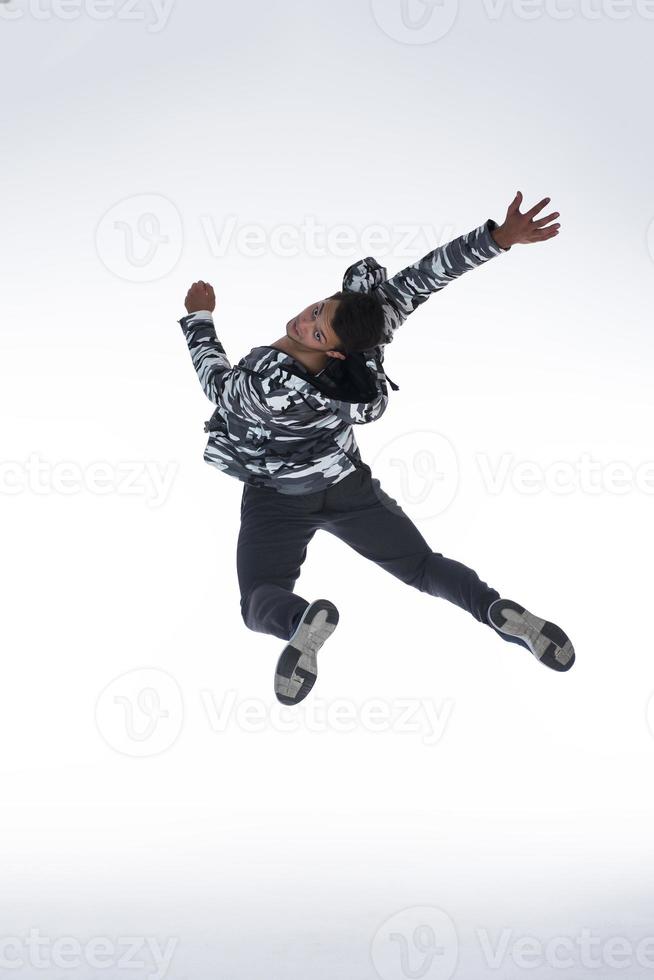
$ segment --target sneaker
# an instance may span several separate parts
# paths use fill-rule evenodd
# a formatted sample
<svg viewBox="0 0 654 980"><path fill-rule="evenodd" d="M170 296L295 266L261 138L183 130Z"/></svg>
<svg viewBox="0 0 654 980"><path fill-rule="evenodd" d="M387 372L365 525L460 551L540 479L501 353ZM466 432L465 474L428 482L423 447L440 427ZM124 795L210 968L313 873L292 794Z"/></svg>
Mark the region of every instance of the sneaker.
<svg viewBox="0 0 654 980"><path fill-rule="evenodd" d="M278 661L275 677L275 692L278 699L284 705L294 705L304 700L311 690L317 678L317 652L333 632L339 620L339 614L334 604L327 600L316 600L307 607L281 655Z"/></svg>
<svg viewBox="0 0 654 980"><path fill-rule="evenodd" d="M538 660L553 670L566 671L572 667L575 661L575 652L567 635L555 624L539 618L530 613L517 603L500 598L491 603L488 612L488 621L503 637L517 640L527 647Z"/></svg>

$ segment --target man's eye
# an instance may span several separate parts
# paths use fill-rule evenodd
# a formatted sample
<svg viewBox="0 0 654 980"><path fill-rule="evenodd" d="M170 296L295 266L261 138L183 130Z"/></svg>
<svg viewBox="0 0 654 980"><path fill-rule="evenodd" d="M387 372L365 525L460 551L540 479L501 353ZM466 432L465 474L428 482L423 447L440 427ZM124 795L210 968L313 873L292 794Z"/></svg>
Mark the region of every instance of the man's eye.
<svg viewBox="0 0 654 980"><path fill-rule="evenodd" d="M314 332L314 336L317 341L321 341L322 336L319 331Z"/></svg>
<svg viewBox="0 0 654 980"><path fill-rule="evenodd" d="M313 312L314 318L317 313L318 313L319 309L320 308L315 308Z"/></svg>

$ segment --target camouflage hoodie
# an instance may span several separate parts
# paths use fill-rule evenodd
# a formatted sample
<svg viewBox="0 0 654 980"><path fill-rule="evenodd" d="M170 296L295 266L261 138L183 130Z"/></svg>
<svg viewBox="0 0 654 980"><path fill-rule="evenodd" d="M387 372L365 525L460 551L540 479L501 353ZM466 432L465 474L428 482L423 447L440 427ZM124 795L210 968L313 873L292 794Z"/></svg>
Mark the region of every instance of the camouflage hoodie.
<svg viewBox="0 0 654 980"><path fill-rule="evenodd" d="M432 294L467 271L506 251L499 247L490 234L498 225L490 218L484 225L433 251L388 280L386 270L370 257L353 264L345 273L342 290L372 293L383 306L385 326L382 344L366 352L349 354L345 360L331 359L324 370L313 375L289 354L270 346L256 347L232 367L214 329L212 314L205 311L184 316L180 321L194 366L207 397L217 406L204 430L210 434L203 457L208 463L250 485L272 488L284 494L304 494L321 490L343 479L362 465L353 425L376 421L385 411L388 400L387 382L397 389L383 371L384 348L407 317Z"/></svg>

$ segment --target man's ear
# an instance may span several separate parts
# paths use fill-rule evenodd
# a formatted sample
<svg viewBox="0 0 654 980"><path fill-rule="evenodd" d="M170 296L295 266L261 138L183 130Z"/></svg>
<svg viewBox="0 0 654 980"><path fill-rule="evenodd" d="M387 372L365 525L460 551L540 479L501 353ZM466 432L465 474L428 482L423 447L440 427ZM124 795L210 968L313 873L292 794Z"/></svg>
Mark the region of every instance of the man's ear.
<svg viewBox="0 0 654 980"><path fill-rule="evenodd" d="M346 354L336 350L326 351L327 356L330 357L343 360L346 359Z"/></svg>

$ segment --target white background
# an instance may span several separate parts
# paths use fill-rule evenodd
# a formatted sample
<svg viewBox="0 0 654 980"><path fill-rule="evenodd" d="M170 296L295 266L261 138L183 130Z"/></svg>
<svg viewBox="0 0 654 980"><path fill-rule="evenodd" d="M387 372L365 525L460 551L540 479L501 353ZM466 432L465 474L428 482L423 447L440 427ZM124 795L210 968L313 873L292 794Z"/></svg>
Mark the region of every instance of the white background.
<svg viewBox="0 0 654 980"><path fill-rule="evenodd" d="M2 881L2 956L22 957L12 976L43 977L27 950L30 929L48 940L137 937L176 942L170 978L406 978L651 976L654 961L637 963L636 946L654 933L652 875L653 653L650 627L653 481L651 310L654 302L651 71L654 13L645 2L480 3L408 4L414 27L402 24L400 0L207 4L74 6L11 0L0 20L3 80L1 413L2 417ZM379 424L357 430L362 455L437 551L469 564L502 593L561 625L573 639L578 663L570 674L553 674L455 608L400 584L325 534L316 535L297 589L305 598L332 598L342 614L313 695L295 715L278 714L271 685L280 641L247 631L240 618L235 560L241 485L203 463L203 422L210 414L177 323L189 283L203 277L216 286L218 334L232 360L281 336L290 316L338 288L347 265L371 253L393 272L490 217L500 222L517 189L529 205L548 195L562 216L561 235L542 245L516 247L434 297L410 319L387 352L386 367L400 388ZM594 967L573 951L571 967L544 954L527 970L517 939L581 938L585 930L598 937ZM81 955L72 966L50 960L48 976L156 976L152 960L95 970ZM442 952L431 959L418 947L431 913ZM440 469L440 480L414 465L422 446ZM316 248L303 230L309 218L331 236ZM484 954L483 933L494 947L508 934L500 966ZM237 236L248 225L261 229L258 255ZM605 949L618 936L633 950L616 961ZM594 488L579 476L583 459L595 461ZM146 463L169 480L164 494L147 475ZM373 225L386 230L387 245L365 240ZM338 247L336 226L350 230L351 247ZM399 717L408 699L414 731Z"/></svg>

